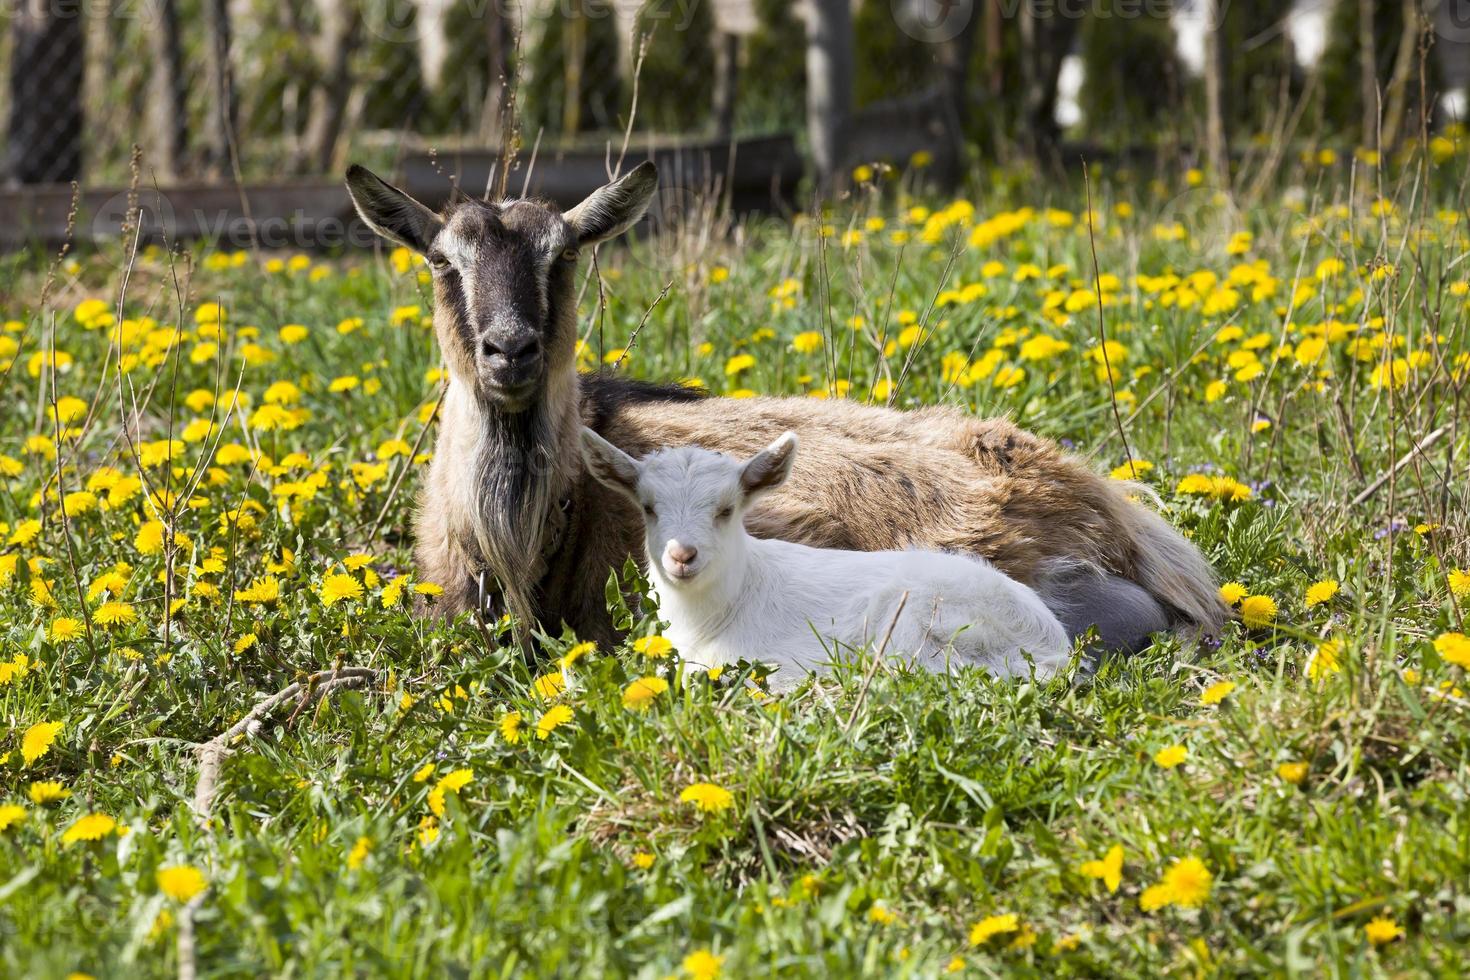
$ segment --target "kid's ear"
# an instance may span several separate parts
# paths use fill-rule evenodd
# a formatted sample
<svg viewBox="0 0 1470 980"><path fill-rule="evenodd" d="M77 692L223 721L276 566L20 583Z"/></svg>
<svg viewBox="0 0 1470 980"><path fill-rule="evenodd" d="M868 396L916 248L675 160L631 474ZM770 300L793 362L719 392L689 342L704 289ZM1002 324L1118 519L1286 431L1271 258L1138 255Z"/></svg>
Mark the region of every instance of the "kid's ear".
<svg viewBox="0 0 1470 980"><path fill-rule="evenodd" d="M349 194L359 215L376 233L422 254L426 252L442 225L440 217L404 191L390 184L360 165L353 165L347 170L346 181Z"/></svg>
<svg viewBox="0 0 1470 980"><path fill-rule="evenodd" d="M576 232L579 247L587 247L620 235L637 222L647 210L657 188L658 180L656 166L650 161L646 161L624 176L594 191L583 201L564 214L565 219Z"/></svg>
<svg viewBox="0 0 1470 980"><path fill-rule="evenodd" d="M747 499L757 494L780 486L788 477L793 466L798 444L796 433L788 431L746 463L740 472L740 483Z"/></svg>
<svg viewBox="0 0 1470 980"><path fill-rule="evenodd" d="M592 476L604 485L637 501L636 491L640 469L638 462L589 428L583 427L580 432L582 454L587 467Z"/></svg>

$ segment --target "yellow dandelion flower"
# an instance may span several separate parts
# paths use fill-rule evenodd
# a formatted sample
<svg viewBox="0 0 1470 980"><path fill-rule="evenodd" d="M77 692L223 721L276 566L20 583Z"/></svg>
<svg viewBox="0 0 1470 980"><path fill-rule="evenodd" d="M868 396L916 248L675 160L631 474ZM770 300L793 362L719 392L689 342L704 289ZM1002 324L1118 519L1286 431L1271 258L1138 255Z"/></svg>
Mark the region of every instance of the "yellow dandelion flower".
<svg viewBox="0 0 1470 980"><path fill-rule="evenodd" d="M137 617L136 611L130 603L118 601L109 601L98 608L94 616L94 621L104 627L130 624L136 621Z"/></svg>
<svg viewBox="0 0 1470 980"><path fill-rule="evenodd" d="M1227 582L1220 587L1220 600L1227 605L1234 605L1249 595L1251 591L1239 582Z"/></svg>
<svg viewBox="0 0 1470 980"><path fill-rule="evenodd" d="M457 793L473 781L473 771L468 768L462 768L450 772L441 777L429 794L427 801L429 807L436 817L443 817L446 808L445 803L446 793Z"/></svg>
<svg viewBox="0 0 1470 980"><path fill-rule="evenodd" d="M1453 569L1448 572L1448 582L1452 595L1457 598L1465 598L1470 597L1470 572L1459 569Z"/></svg>
<svg viewBox="0 0 1470 980"><path fill-rule="evenodd" d="M1175 744L1166 747L1155 753L1153 757L1154 763L1164 769L1173 769L1188 759L1188 749L1182 745Z"/></svg>
<svg viewBox="0 0 1470 980"><path fill-rule="evenodd" d="M652 659L660 659L666 657L672 652L673 648L671 641L661 635L640 637L633 642L632 646L635 651Z"/></svg>
<svg viewBox="0 0 1470 980"><path fill-rule="evenodd" d="M1120 884L1125 853L1121 844L1115 844L1108 851L1103 859L1088 861L1082 864L1079 869L1080 873L1088 877L1101 879L1110 893L1116 893Z"/></svg>
<svg viewBox="0 0 1470 980"><path fill-rule="evenodd" d="M1160 883L1165 887L1172 903L1187 908L1200 907L1208 898L1212 889L1213 875L1201 859L1191 856L1176 861L1165 873Z"/></svg>
<svg viewBox="0 0 1470 980"><path fill-rule="evenodd" d="M882 902L875 902L868 910L867 917L868 921L880 925L888 925L897 921L898 916Z"/></svg>
<svg viewBox="0 0 1470 980"><path fill-rule="evenodd" d="M799 353L808 354L820 351L823 346L823 335L817 331L804 331L796 335L792 341L792 348Z"/></svg>
<svg viewBox="0 0 1470 980"><path fill-rule="evenodd" d="M1336 580L1324 579L1310 585L1306 591L1304 599L1305 604L1308 608L1325 603L1332 599L1339 592L1339 584Z"/></svg>
<svg viewBox="0 0 1470 980"><path fill-rule="evenodd" d="M1284 762L1277 766L1277 775L1284 781L1293 785L1300 785L1305 779L1310 766L1305 762Z"/></svg>
<svg viewBox="0 0 1470 980"><path fill-rule="evenodd" d="M631 857L632 864L640 870L647 870L653 866L656 860L655 855L646 851L639 850L633 853Z"/></svg>
<svg viewBox="0 0 1470 980"><path fill-rule="evenodd" d="M41 722L31 726L25 731L22 741L22 755L26 765L30 765L47 753L64 727L63 722Z"/></svg>
<svg viewBox="0 0 1470 980"><path fill-rule="evenodd" d="M1168 888L1160 883L1147 887L1140 897L1140 908L1146 912L1155 910L1171 904L1171 898Z"/></svg>
<svg viewBox="0 0 1470 980"><path fill-rule="evenodd" d="M1110 473L1111 479L1122 480L1135 480L1142 479L1143 475L1154 469L1154 464L1148 460L1138 459L1114 468Z"/></svg>
<svg viewBox="0 0 1470 980"><path fill-rule="evenodd" d="M1018 916L1013 913L988 916L973 926L969 935L969 942L971 946L980 946L995 936L1008 934L1016 932L1020 927Z"/></svg>
<svg viewBox="0 0 1470 980"><path fill-rule="evenodd" d="M280 581L271 575L253 581L246 589L235 591L235 600L245 603L266 604L274 602L279 598L280 590Z"/></svg>
<svg viewBox="0 0 1470 980"><path fill-rule="evenodd" d="M322 604L329 607L340 601L361 599L364 594L364 587L361 581L353 575L344 573L331 573L324 578L319 593Z"/></svg>
<svg viewBox="0 0 1470 980"><path fill-rule="evenodd" d="M1275 602L1271 597L1263 595L1251 595L1244 598L1240 604L1241 618L1246 626L1252 628L1261 628L1269 625L1275 620L1277 613L1277 607Z"/></svg>
<svg viewBox="0 0 1470 980"><path fill-rule="evenodd" d="M0 805L0 834L24 821L28 813L24 807L16 804Z"/></svg>
<svg viewBox="0 0 1470 980"><path fill-rule="evenodd" d="M9 661L0 661L0 688L23 678L34 668L39 666L39 662L30 660L27 654L22 653L16 655Z"/></svg>
<svg viewBox="0 0 1470 980"><path fill-rule="evenodd" d="M1363 926L1364 935L1373 946L1381 946L1392 942L1404 935L1402 928L1390 917L1380 916L1373 919Z"/></svg>
<svg viewBox="0 0 1470 980"><path fill-rule="evenodd" d="M61 840L65 844L98 841L117 830L117 822L107 814L93 813L78 818L64 833Z"/></svg>
<svg viewBox="0 0 1470 980"><path fill-rule="evenodd" d="M1233 682L1228 680L1222 680L1210 686L1201 694L1201 704L1207 706L1218 705L1238 686Z"/></svg>
<svg viewBox="0 0 1470 980"><path fill-rule="evenodd" d="M725 957L715 954L708 949L702 948L689 953L683 960L681 965L686 976L692 980L716 980L722 973Z"/></svg>
<svg viewBox="0 0 1470 980"><path fill-rule="evenodd" d="M156 874L156 881L161 892L178 903L187 903L205 890L208 885L207 880L202 872L191 865L174 865L160 868Z"/></svg>
<svg viewBox="0 0 1470 980"><path fill-rule="evenodd" d="M1433 643L1435 649L1445 661L1466 670L1470 670L1470 639L1460 632L1448 632L1437 636Z"/></svg>
<svg viewBox="0 0 1470 980"><path fill-rule="evenodd" d="M727 790L716 784L708 782L697 782L685 788L679 796L681 802L693 804L700 811L706 813L720 813L733 805L733 795Z"/></svg>
<svg viewBox="0 0 1470 980"><path fill-rule="evenodd" d="M724 370L727 377L733 377L752 367L756 364L755 356L748 354L738 354L727 360Z"/></svg>
<svg viewBox="0 0 1470 980"><path fill-rule="evenodd" d="M52 621L48 630L49 639L53 643L65 643L80 637L84 631L84 624L77 619L66 617L61 617Z"/></svg>
<svg viewBox="0 0 1470 980"><path fill-rule="evenodd" d="M623 706L628 709L638 711L643 711L649 708L654 698L668 690L669 684L665 679L655 676L649 676L634 681L625 688L622 697Z"/></svg>
<svg viewBox="0 0 1470 980"><path fill-rule="evenodd" d="M584 657L596 651L596 642L585 641L576 644L567 651L560 659L560 664L564 669L571 666Z"/></svg>
<svg viewBox="0 0 1470 980"><path fill-rule="evenodd" d="M60 801L71 796L70 790L65 789L58 781L36 781L29 786L29 797L34 804L42 805Z"/></svg>
<svg viewBox="0 0 1470 980"><path fill-rule="evenodd" d="M522 733L523 717L519 711L510 711L501 717L498 727L502 738L508 745L515 745L520 743L522 739Z"/></svg>
<svg viewBox="0 0 1470 980"><path fill-rule="evenodd" d="M40 534L43 525L36 519L28 519L17 523L6 544L24 547L32 543Z"/></svg>
<svg viewBox="0 0 1470 980"><path fill-rule="evenodd" d="M1307 673L1310 679L1316 681L1321 681L1327 676L1340 670L1340 653L1339 644L1332 640L1324 640L1318 644L1306 667Z"/></svg>
<svg viewBox="0 0 1470 980"><path fill-rule="evenodd" d="M538 676L533 683L533 690L538 697L548 699L556 697L565 690L566 680L566 675L561 669Z"/></svg>
<svg viewBox="0 0 1470 980"><path fill-rule="evenodd" d="M536 734L538 739L544 740L559 727L573 720L574 714L573 709L564 704L554 706L546 711L538 720L536 726Z"/></svg>
<svg viewBox="0 0 1470 980"><path fill-rule="evenodd" d="M350 869L358 869L364 864L372 849L373 843L371 838L364 836L359 836L345 861Z"/></svg>

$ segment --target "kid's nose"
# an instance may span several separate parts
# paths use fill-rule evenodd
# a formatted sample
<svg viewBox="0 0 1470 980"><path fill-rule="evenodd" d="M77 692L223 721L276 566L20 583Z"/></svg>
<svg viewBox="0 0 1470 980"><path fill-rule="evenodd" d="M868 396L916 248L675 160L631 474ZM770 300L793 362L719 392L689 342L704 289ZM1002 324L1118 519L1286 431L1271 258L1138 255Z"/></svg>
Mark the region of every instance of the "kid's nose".
<svg viewBox="0 0 1470 980"><path fill-rule="evenodd" d="M697 557L697 549L691 546L687 546L677 542L671 542L667 548L667 555L670 560L680 565L687 565L693 562Z"/></svg>

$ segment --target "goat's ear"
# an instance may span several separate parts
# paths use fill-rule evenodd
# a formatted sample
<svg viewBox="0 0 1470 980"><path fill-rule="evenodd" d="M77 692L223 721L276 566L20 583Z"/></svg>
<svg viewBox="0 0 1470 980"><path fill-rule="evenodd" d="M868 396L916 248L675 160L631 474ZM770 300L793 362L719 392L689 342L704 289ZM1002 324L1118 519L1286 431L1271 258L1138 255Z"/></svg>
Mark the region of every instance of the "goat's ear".
<svg viewBox="0 0 1470 980"><path fill-rule="evenodd" d="M740 484L747 498L779 486L787 479L794 463L798 442L795 433L788 431L746 463L740 472Z"/></svg>
<svg viewBox="0 0 1470 980"><path fill-rule="evenodd" d="M639 478L639 464L631 457L589 428L583 427L580 434L582 454L587 467L592 476L606 486L636 500L636 489Z"/></svg>
<svg viewBox="0 0 1470 980"><path fill-rule="evenodd" d="M381 236L421 253L426 252L442 225L442 219L431 210L400 189L388 183L360 165L351 165L346 174L347 188L356 210L366 224Z"/></svg>
<svg viewBox="0 0 1470 980"><path fill-rule="evenodd" d="M641 219L647 210L657 188L658 180L657 169L651 161L646 161L627 174L595 191L579 204L563 215L574 229L580 246L590 246L620 235Z"/></svg>

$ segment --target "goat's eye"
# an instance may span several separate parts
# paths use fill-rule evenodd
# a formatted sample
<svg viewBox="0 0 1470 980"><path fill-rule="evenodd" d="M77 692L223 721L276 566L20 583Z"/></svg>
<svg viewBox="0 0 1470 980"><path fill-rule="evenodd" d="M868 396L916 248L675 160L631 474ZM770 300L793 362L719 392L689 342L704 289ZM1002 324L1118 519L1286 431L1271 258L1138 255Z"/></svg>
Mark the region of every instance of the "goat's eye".
<svg viewBox="0 0 1470 980"><path fill-rule="evenodd" d="M574 247L568 247L562 251L561 258L567 261L574 261L578 259L580 253L578 248Z"/></svg>
<svg viewBox="0 0 1470 980"><path fill-rule="evenodd" d="M733 507L727 506L717 511L716 518L719 520L727 520L733 515Z"/></svg>
<svg viewBox="0 0 1470 980"><path fill-rule="evenodd" d="M650 505L644 505L643 510L646 517L652 519L656 517L656 513L654 507Z"/></svg>
<svg viewBox="0 0 1470 980"><path fill-rule="evenodd" d="M450 269L451 265L447 257L440 253L429 253L426 257L428 262L432 270L438 272L443 272Z"/></svg>

